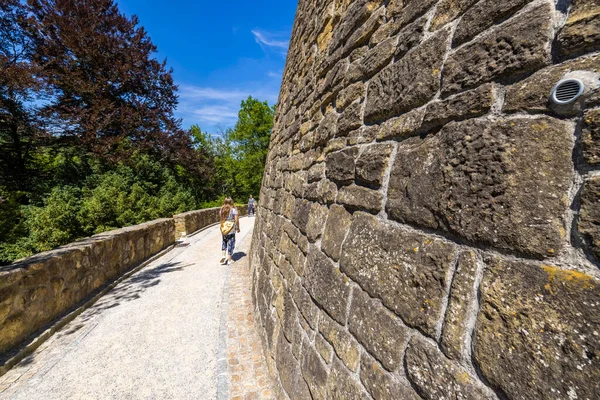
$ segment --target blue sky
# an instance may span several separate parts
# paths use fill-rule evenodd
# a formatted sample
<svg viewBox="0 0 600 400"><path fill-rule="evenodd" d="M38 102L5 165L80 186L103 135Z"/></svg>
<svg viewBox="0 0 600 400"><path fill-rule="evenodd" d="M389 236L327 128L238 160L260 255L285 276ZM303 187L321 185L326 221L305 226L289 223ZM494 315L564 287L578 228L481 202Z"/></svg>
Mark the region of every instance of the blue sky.
<svg viewBox="0 0 600 400"><path fill-rule="evenodd" d="M197 123L205 131L216 134L235 124L241 100L249 95L272 104L276 102L279 92L288 44L297 4L297 0L215 0L207 1L161 0L117 0L120 10L127 15L137 15L154 44L158 47L157 59L167 59L168 66L174 68L174 79L179 88L179 106L175 116L183 119L183 129Z"/></svg>

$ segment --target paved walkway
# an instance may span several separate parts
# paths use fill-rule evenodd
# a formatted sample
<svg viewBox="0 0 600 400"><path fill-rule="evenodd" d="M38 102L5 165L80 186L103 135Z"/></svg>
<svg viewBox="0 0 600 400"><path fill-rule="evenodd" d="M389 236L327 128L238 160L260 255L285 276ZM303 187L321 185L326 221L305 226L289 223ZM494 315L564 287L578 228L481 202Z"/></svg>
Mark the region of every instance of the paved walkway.
<svg viewBox="0 0 600 400"><path fill-rule="evenodd" d="M253 218L243 218L240 223L242 231L237 237L236 262L232 267L219 266L221 234L216 226L186 239L183 246L175 248L124 281L47 341L34 353L0 378L0 399L225 399L233 397L240 399L272 398L262 351L251 314L248 260Z"/></svg>

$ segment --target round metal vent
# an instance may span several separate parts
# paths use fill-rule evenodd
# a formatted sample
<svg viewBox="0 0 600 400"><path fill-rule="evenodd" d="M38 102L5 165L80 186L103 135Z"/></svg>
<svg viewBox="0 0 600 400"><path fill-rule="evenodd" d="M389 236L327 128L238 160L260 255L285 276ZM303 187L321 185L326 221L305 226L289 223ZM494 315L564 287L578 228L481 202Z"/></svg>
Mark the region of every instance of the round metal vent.
<svg viewBox="0 0 600 400"><path fill-rule="evenodd" d="M584 85L582 81L578 79L572 78L562 80L556 84L552 91L552 101L558 104L563 105L568 104L574 101L581 96L584 90Z"/></svg>

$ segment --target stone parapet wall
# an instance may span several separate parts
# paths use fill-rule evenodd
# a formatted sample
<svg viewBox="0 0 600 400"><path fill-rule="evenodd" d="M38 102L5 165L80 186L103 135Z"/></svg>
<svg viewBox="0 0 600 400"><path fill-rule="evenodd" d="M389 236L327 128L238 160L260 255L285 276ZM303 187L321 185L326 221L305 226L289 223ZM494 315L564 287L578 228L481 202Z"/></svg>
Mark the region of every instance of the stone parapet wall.
<svg viewBox="0 0 600 400"><path fill-rule="evenodd" d="M67 313L100 288L175 242L175 225L173 219L162 219L138 225L102 233L57 249L37 254L24 260L0 269L0 356L12 349L33 334Z"/></svg>
<svg viewBox="0 0 600 400"><path fill-rule="evenodd" d="M214 207L216 208L211 208L192 211L172 216L175 222L177 237L178 238L194 232L205 227L219 222L220 220L219 213L220 207ZM244 205L235 205L241 217L247 215L248 209L248 204Z"/></svg>
<svg viewBox="0 0 600 400"><path fill-rule="evenodd" d="M281 399L600 399L600 107L600 3L596 0L551 1L425 0L299 0L264 178L251 255L253 297L271 373L279 386ZM549 102L552 87L564 77L585 76L586 89L582 97L566 107Z"/></svg>
<svg viewBox="0 0 600 400"><path fill-rule="evenodd" d="M102 233L80 241L46 252L40 253L6 267L0 267L0 360L5 359L27 339L65 315L87 299L101 288L111 283L136 266L165 249L182 236L219 222L219 208L210 208L176 215L172 218L156 220L138 225ZM247 215L247 205L237 206L241 216Z"/></svg>

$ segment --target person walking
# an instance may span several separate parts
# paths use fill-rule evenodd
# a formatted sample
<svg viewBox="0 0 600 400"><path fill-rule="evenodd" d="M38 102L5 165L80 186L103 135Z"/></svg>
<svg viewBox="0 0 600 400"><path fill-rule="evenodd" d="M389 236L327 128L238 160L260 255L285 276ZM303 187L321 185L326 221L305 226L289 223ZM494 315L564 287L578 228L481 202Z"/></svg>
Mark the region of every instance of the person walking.
<svg viewBox="0 0 600 400"><path fill-rule="evenodd" d="M240 232L239 217L238 211L235 207L232 198L226 197L220 211L220 222L221 220L220 228L222 235L222 257L220 261L221 265L230 265L234 262L232 258L235 245L235 238L236 232Z"/></svg>
<svg viewBox="0 0 600 400"><path fill-rule="evenodd" d="M255 200L251 194L248 201L248 215L252 214L253 215L255 216L256 211L255 206Z"/></svg>

